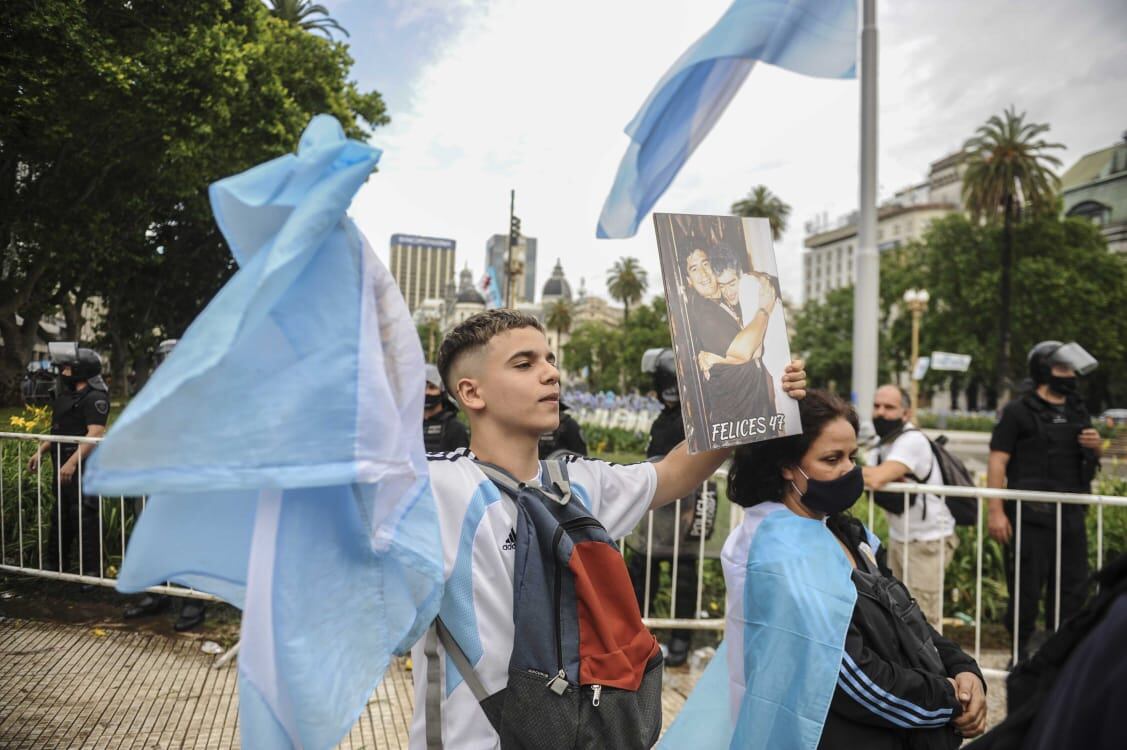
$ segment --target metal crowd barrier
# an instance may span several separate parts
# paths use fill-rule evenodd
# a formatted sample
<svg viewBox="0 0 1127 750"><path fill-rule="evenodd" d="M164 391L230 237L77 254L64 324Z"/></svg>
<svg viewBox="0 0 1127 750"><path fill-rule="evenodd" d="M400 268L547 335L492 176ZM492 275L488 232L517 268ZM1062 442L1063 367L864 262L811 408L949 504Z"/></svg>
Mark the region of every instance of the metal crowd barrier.
<svg viewBox="0 0 1127 750"><path fill-rule="evenodd" d="M44 560L45 530L52 528L45 516L44 491L48 488L61 495L61 481L45 465L46 453L33 477L27 476L27 462L40 440L52 444L53 461L57 461L64 444L97 443L97 439L0 432L0 467L15 456L15 482L9 480L10 466L0 481L0 571L96 585L115 586L116 578L107 568L104 523L108 508L117 505L121 557L127 545L126 522L127 499L143 509L146 498L98 497L98 570L84 570L83 550L92 540L84 539L81 509L75 521L78 540L78 573L62 571L62 506L57 502L46 511L55 513L54 527L58 543L57 560ZM974 657L981 658L983 559L985 532L984 501L994 498L1017 501L1013 538L1015 569L1015 590L1021 591L1021 516L1023 502L1054 503L1057 513L1054 627L1059 627L1061 595L1060 565L1061 535L1061 508L1066 504L1095 505L1097 517L1097 568L1103 566L1104 552L1103 515L1105 507L1127 507L1127 497L1120 496L1040 492L897 483L884 486L882 492L903 493L906 510L914 493L976 499L979 519L975 531L975 578ZM661 583L653 580L654 513L650 512L642 522L646 540L642 616L648 627L722 632L724 625L723 607L714 617L704 610L705 562L719 557L719 545L742 520L742 508L726 502L723 491L714 506L708 502L709 484L702 487L704 513L716 512L711 540L701 533L688 552L697 570L694 618L677 618L678 579L681 556L681 499L675 504L672 557L658 556L660 560L670 559L669 617L656 616L651 610L651 595ZM179 586L154 586L148 591L215 601L212 595ZM1018 619L1020 594L1015 597L1012 652L1016 663L1018 652ZM875 505L869 492L867 525L875 528ZM910 561L906 544L903 553L904 578L908 577ZM722 510L728 513L727 530L716 523ZM940 545L940 571L946 570L944 546ZM723 467L712 479L726 482L727 472ZM910 534L910 515L904 514L905 536ZM1003 676L1004 671L983 669L984 673ZM78 468L80 499L82 465L79 459ZM941 628L944 596L940 596ZM939 591L945 590L941 579Z"/></svg>
<svg viewBox="0 0 1127 750"><path fill-rule="evenodd" d="M57 469L65 445L97 444L98 438L76 437L0 432L0 467L6 467L0 479L0 571L30 575L44 578L111 587L116 586L116 575L111 574L108 557L114 554L123 560L127 543L127 507L134 516L143 511L147 498L96 496L97 540L88 539L83 521L83 467L81 451L77 451L76 467L78 503L73 522L77 538L77 572L64 571L63 520L64 507L57 499L62 495L63 483ZM214 601L218 601L214 596L188 588L166 584L149 588L150 592ZM120 544L107 551L104 519L114 511L116 505ZM29 471L28 462L42 441L52 446L43 454L35 473ZM98 551L96 569L87 569L84 552L91 543L97 543ZM53 531L57 545L55 560L44 557L50 541L45 536ZM10 477L12 459L15 463L14 482ZM12 518L13 498L15 514Z"/></svg>
<svg viewBox="0 0 1127 750"><path fill-rule="evenodd" d="M906 509L910 507L912 495L920 493L932 494L944 499L951 497L975 499L978 509L978 524L972 528L975 539L974 628L974 658L981 662L982 650L982 628L983 546L986 536L986 501L990 499L1016 500L1016 514L1011 542L1014 546L1014 595L1011 649L1014 664L1018 659L1018 620L1020 609L1021 560L1021 527L1022 507L1025 502L1053 503L1057 513L1054 588L1054 630L1059 628L1061 615L1061 509L1066 504L1092 505L1096 510L1096 569L1104 564L1104 539L1103 516L1105 507L1127 507L1127 497L1107 495L1056 493L900 483L893 483L882 487L882 492L903 493ZM652 557L647 551L642 609L644 622L651 628L666 628L723 631L724 616L714 617L701 610L704 587L705 546L703 537L695 553L697 569L696 618L651 617L650 606ZM678 594L677 584L681 510L679 499L675 520L674 548L669 589L669 613L675 613ZM941 543L939 565L939 610L941 632L945 604L946 548ZM868 509L866 523L870 529L875 528L876 508L871 491L867 491ZM742 520L742 508L730 504L728 528L733 530ZM653 511L641 523L647 530L647 549L653 549ZM911 516L905 512L897 522L904 530L904 538L910 538ZM909 577L910 559L906 543L902 552L904 579ZM1003 677L1008 673L1004 670L984 668L986 676ZM714 478L726 478L726 471L722 469ZM882 539L881 544L887 544L889 539Z"/></svg>
<svg viewBox="0 0 1127 750"><path fill-rule="evenodd" d="M1110 495L1044 492L904 483L890 483L881 488L882 492L903 493L906 512L902 514L905 537L910 539L910 515L907 510L915 493L931 494L942 498L967 498L976 500L978 520L975 526L975 581L974 656L977 662L981 660L983 558L986 517L985 501L992 499L1016 501L1011 540L1013 547L1014 575L1013 614L1011 648L1012 663L1017 663L1019 656L1019 630L1021 578L1022 510L1024 502L1050 503L1055 506L1056 516L1054 591L1054 617L1053 630L1059 629L1061 616L1061 577L1062 509L1064 505L1083 505L1096 507L1096 570L1102 568L1104 560L1104 540L1103 517L1105 507L1127 507L1127 497ZM940 545L940 591L944 593L947 562L944 558L945 547ZM876 505L870 492L867 524L870 529L874 529ZM904 544L902 561L904 577L908 577L910 561L907 544ZM1007 671L983 668L982 672L988 676L1004 676ZM940 596L940 633L945 598Z"/></svg>

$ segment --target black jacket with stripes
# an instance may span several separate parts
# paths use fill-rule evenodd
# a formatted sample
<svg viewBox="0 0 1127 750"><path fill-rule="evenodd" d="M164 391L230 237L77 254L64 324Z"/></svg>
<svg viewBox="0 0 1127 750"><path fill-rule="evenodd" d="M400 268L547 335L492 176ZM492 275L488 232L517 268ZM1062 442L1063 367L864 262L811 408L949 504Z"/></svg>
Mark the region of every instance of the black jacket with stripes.
<svg viewBox="0 0 1127 750"><path fill-rule="evenodd" d="M846 639L845 654L818 750L889 750L905 748L935 750L958 747L962 741L949 722L962 712L948 677L968 671L983 679L973 658L932 629L922 617L907 617L917 631L905 624L905 618L895 614L889 602L873 594L874 589L899 587L886 567L871 556L864 527L853 518L835 518L830 526L852 551L860 566L853 577L859 593ZM915 633L930 638L934 651ZM919 656L926 649L926 659Z"/></svg>

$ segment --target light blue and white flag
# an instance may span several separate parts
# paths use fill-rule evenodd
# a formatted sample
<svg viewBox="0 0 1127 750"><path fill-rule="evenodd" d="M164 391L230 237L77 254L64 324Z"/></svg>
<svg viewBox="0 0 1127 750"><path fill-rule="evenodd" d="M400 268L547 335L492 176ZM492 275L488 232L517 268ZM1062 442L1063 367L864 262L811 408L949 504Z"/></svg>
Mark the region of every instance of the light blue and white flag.
<svg viewBox="0 0 1127 750"><path fill-rule="evenodd" d="M725 543L722 560L729 599L724 641L671 727L662 738L659 750L693 747L703 750L770 750L777 748L816 750L842 666L845 641L857 596L848 560L832 533L823 522L798 516L778 503L764 503L748 508L743 521Z"/></svg>
<svg viewBox="0 0 1127 750"><path fill-rule="evenodd" d="M443 559L421 435L425 364L416 331L395 282L344 212L379 160L380 151L346 137L336 119L318 115L302 135L299 150L212 185L210 195L216 219L240 268L199 316L142 391L130 403L89 462L87 487L101 494L151 495L130 540L118 586L123 592L171 581L213 593L243 609L239 672L242 745L255 748L330 748L350 730L394 654L408 649L433 619L441 596Z"/></svg>
<svg viewBox="0 0 1127 750"><path fill-rule="evenodd" d="M486 297L487 309L496 309L504 306L503 300L497 275L493 265L486 266L486 275L483 281L483 293Z"/></svg>
<svg viewBox="0 0 1127 750"><path fill-rule="evenodd" d="M858 36L856 0L735 0L718 22L674 63L625 130L631 140L599 219L598 238L625 238L635 235L638 225L671 183L686 161L707 135L758 60L807 75L830 78L855 78Z"/></svg>

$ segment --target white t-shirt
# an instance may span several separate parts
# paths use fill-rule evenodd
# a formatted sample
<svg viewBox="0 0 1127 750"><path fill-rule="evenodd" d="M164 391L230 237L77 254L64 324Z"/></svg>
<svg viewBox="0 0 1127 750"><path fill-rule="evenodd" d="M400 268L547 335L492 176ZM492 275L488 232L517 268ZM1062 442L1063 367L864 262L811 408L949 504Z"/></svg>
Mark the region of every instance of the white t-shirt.
<svg viewBox="0 0 1127 750"><path fill-rule="evenodd" d="M486 690L492 694L506 686L514 637L513 594L516 507L513 501L484 476L465 449L453 452L428 455L429 471L436 504L444 554L446 586L440 612L443 621L476 670ZM625 536L637 525L648 510L656 489L657 476L653 463L618 465L571 455L566 460L574 501L581 501L616 540ZM461 750L491 750L500 746L499 739L473 695L439 644L438 648L445 688L442 709L442 734L445 747ZM426 749L425 715L427 670L423 638L412 648L415 706L408 746L414 750Z"/></svg>
<svg viewBox="0 0 1127 750"><path fill-rule="evenodd" d="M922 500L918 499L910 507L908 513L888 514L890 538L895 541L928 541L945 538L955 532L955 521L944 500L933 494L925 494ZM909 427L890 444L877 447L870 457L871 463L876 464L891 460L902 464L924 484L937 485L943 484L941 471L926 436L917 429ZM912 481L907 477L902 481Z"/></svg>
<svg viewBox="0 0 1127 750"><path fill-rule="evenodd" d="M782 387L782 379L786 366L790 361L790 351L783 307L781 300L776 302L769 319L763 342L763 351L762 360L764 367L772 379L776 411L784 415L788 434L795 433L800 422L798 402L786 395ZM743 318L742 324L747 325L759 309L760 283L759 278L745 273L741 278L739 288L741 313Z"/></svg>

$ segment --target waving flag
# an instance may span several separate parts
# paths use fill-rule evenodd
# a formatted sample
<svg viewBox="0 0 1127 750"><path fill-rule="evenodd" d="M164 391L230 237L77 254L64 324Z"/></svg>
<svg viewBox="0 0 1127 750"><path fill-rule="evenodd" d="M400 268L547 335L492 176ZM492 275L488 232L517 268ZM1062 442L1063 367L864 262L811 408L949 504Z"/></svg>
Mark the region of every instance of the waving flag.
<svg viewBox="0 0 1127 750"><path fill-rule="evenodd" d="M486 300L486 305L487 309L496 309L504 306L501 294L500 287L494 267L491 265L486 267L486 271L481 282L481 291Z"/></svg>
<svg viewBox="0 0 1127 750"><path fill-rule="evenodd" d="M718 22L674 63L625 130L631 139L598 222L598 238L623 238L635 235L638 226L721 115L758 59L806 75L830 78L855 78L857 38L857 0L735 0Z"/></svg>
<svg viewBox="0 0 1127 750"><path fill-rule="evenodd" d="M435 616L442 583L441 549L421 434L425 364L415 328L391 276L344 212L375 166L381 152L346 137L336 119L318 115L303 134L298 151L212 185L210 195L216 219L240 268L183 336L171 354L121 416L90 461L86 482L93 493L151 495L131 538L119 581L121 591L135 591L168 580L209 592L243 608L240 672L240 725L244 747L330 748L349 731L394 654L408 649Z"/></svg>

